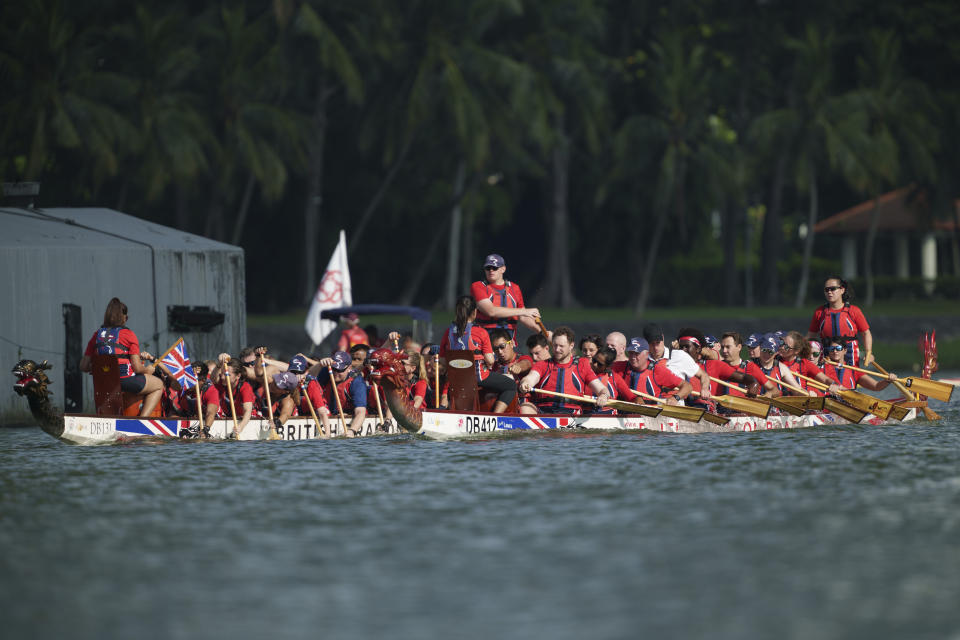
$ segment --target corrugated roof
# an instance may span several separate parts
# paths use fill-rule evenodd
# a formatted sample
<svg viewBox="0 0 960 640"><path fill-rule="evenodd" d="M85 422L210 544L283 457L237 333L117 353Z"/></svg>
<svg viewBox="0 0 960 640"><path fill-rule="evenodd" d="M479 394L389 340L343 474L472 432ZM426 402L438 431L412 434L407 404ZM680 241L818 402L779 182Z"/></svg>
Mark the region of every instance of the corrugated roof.
<svg viewBox="0 0 960 640"><path fill-rule="evenodd" d="M102 208L57 208L33 210L14 208L0 208L0 247L45 246L96 247L113 247L135 243L146 243L158 249L181 249L199 251L210 250L225 251L243 251L239 248L186 232L152 223L114 210Z"/></svg>
<svg viewBox="0 0 960 640"><path fill-rule="evenodd" d="M912 185L883 194L879 199L878 232L904 232L933 229L949 231L954 228L954 222L931 219L926 192ZM868 200L820 221L814 228L815 232L831 234L860 233L868 231L875 205L874 200Z"/></svg>

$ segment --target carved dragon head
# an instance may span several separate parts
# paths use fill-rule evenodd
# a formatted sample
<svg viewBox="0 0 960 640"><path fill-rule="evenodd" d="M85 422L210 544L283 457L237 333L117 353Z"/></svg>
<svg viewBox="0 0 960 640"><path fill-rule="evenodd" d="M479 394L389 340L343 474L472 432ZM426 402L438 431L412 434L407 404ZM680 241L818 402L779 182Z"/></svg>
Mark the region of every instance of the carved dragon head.
<svg viewBox="0 0 960 640"><path fill-rule="evenodd" d="M39 364L31 360L25 359L18 362L12 370L17 379L14 385L14 390L18 395L40 399L48 398L51 393L47 388L50 381L45 372L53 367L46 360Z"/></svg>
<svg viewBox="0 0 960 640"><path fill-rule="evenodd" d="M371 370L371 378L382 385L386 381L396 388L401 389L408 385L408 376L404 367L404 354L396 354L384 347L373 352L368 358L367 363Z"/></svg>

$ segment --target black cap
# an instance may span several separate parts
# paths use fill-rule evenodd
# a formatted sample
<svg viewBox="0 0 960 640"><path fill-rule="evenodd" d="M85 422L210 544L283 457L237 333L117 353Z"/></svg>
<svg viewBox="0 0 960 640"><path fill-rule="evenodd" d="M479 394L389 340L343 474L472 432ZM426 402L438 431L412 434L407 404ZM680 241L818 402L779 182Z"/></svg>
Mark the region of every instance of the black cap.
<svg viewBox="0 0 960 640"><path fill-rule="evenodd" d="M662 327L655 323L649 323L644 326L642 333L644 338L649 342L660 342L664 341L664 333Z"/></svg>

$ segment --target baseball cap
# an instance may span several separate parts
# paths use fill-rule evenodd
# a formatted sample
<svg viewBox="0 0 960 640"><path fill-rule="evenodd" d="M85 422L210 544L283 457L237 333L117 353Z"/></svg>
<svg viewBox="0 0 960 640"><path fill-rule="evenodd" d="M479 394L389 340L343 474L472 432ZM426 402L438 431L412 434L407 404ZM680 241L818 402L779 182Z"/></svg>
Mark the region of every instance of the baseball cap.
<svg viewBox="0 0 960 640"><path fill-rule="evenodd" d="M649 351L649 345L646 339L639 337L635 337L630 340L624 352L634 352L639 353L643 351Z"/></svg>
<svg viewBox="0 0 960 640"><path fill-rule="evenodd" d="M758 333L754 333L749 335L745 342L745 346L751 349L760 346L763 335Z"/></svg>
<svg viewBox="0 0 960 640"><path fill-rule="evenodd" d="M705 335L705 342L707 347L713 349L718 345L718 341L715 336L709 335Z"/></svg>
<svg viewBox="0 0 960 640"><path fill-rule="evenodd" d="M766 334L760 338L759 345L763 351L776 352L779 347L779 340L772 334Z"/></svg>
<svg viewBox="0 0 960 640"><path fill-rule="evenodd" d="M288 371L296 374L306 372L309 367L308 363L305 357L297 355L290 360L288 364Z"/></svg>
<svg viewBox="0 0 960 640"><path fill-rule="evenodd" d="M816 352L822 352L822 346L820 342L815 340L811 340L810 339L809 344L812 350Z"/></svg>
<svg viewBox="0 0 960 640"><path fill-rule="evenodd" d="M299 380L296 374L289 371L276 374L273 377L275 383L277 387L283 390L290 391L296 389L299 384Z"/></svg>
<svg viewBox="0 0 960 640"><path fill-rule="evenodd" d="M338 372L347 369L351 364L351 357L347 352L341 351L337 351L332 356L333 361L332 368Z"/></svg>
<svg viewBox="0 0 960 640"><path fill-rule="evenodd" d="M643 330L643 338L649 342L659 342L664 340L664 333L662 328L659 324L653 323L648 323Z"/></svg>
<svg viewBox="0 0 960 640"><path fill-rule="evenodd" d="M499 268L505 266L505 262L502 256L498 254L491 254L485 257L484 267L494 267Z"/></svg>

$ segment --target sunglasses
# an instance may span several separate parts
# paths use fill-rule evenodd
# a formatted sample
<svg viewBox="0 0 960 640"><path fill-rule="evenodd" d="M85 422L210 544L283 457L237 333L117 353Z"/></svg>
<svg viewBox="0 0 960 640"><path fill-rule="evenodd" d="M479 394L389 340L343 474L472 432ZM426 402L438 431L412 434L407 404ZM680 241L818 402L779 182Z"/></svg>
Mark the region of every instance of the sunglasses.
<svg viewBox="0 0 960 640"><path fill-rule="evenodd" d="M253 361L242 361L241 364L244 367L249 367L254 366L256 361L255 360Z"/></svg>
<svg viewBox="0 0 960 640"><path fill-rule="evenodd" d="M843 287L837 286L827 286L825 287L824 288L824 293L829 293L840 289Z"/></svg>
<svg viewBox="0 0 960 640"><path fill-rule="evenodd" d="M499 267L491 266L485 266L484 269L486 271L494 271L498 269L499 269Z"/></svg>
<svg viewBox="0 0 960 640"><path fill-rule="evenodd" d="M821 354L821 352L817 351L812 351L811 353L811 357L816 358L818 358Z"/></svg>
<svg viewBox="0 0 960 640"><path fill-rule="evenodd" d="M493 346L493 350L500 351L504 350L509 346L505 343Z"/></svg>
<svg viewBox="0 0 960 640"><path fill-rule="evenodd" d="M830 352L838 352L843 351L844 347L840 345L833 345L826 347L826 350Z"/></svg>

